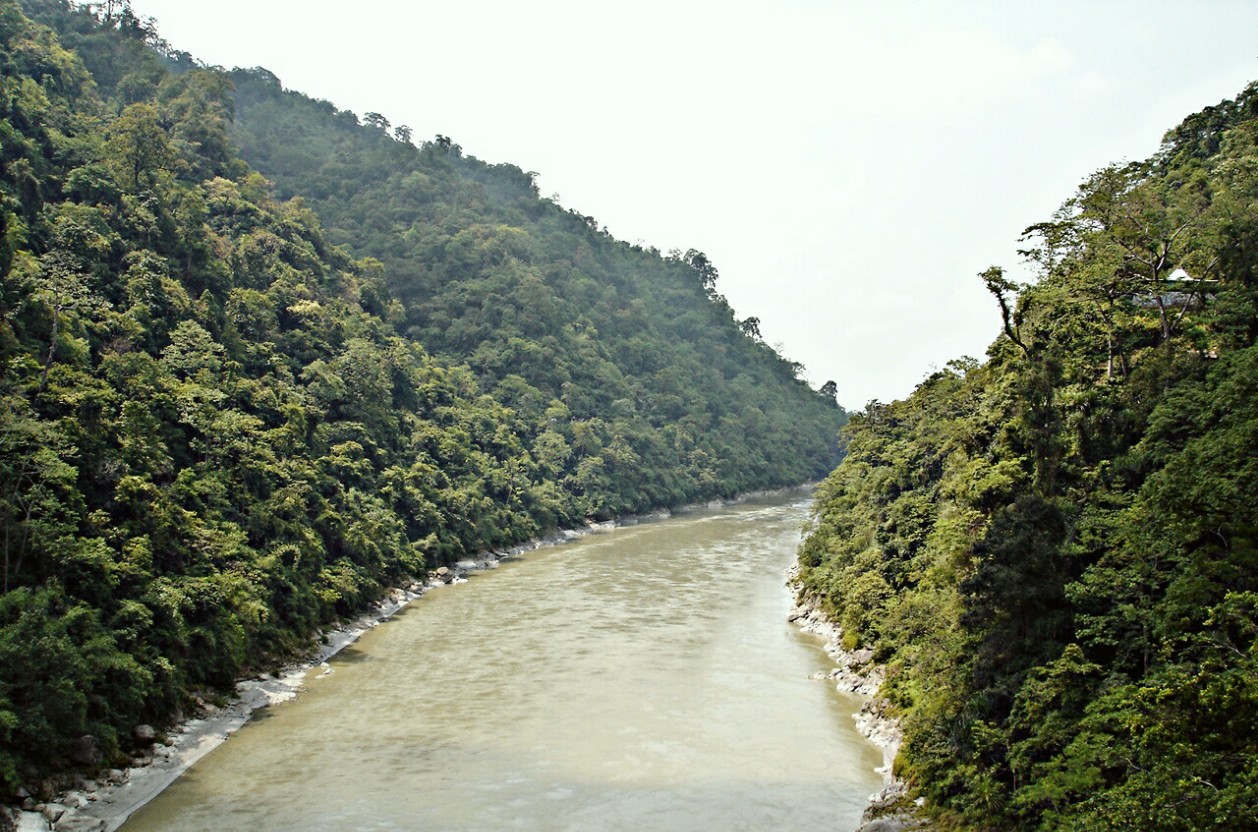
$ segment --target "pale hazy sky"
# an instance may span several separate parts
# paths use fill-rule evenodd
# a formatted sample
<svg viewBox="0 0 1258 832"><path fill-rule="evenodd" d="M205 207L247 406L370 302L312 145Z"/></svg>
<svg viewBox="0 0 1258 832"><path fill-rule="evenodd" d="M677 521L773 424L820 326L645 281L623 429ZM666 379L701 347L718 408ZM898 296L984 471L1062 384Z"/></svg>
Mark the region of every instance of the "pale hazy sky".
<svg viewBox="0 0 1258 832"><path fill-rule="evenodd" d="M268 68L291 88L357 112L377 111L423 138L447 134L473 156L538 172L541 192L604 223L615 237L658 247L703 250L721 271L718 285L740 317L758 316L765 339L805 366L814 386L833 378L845 407L903 397L930 372L963 353L980 357L998 330L998 313L975 275L993 263L1019 273L1020 230L1049 216L1088 174L1110 162L1145 158L1157 149L1162 134L1185 116L1238 93L1258 75L1258 1L890 2L831 0L641 0L615 3L590 0L355 0L132 0L137 15L154 17L164 38L210 65Z"/></svg>

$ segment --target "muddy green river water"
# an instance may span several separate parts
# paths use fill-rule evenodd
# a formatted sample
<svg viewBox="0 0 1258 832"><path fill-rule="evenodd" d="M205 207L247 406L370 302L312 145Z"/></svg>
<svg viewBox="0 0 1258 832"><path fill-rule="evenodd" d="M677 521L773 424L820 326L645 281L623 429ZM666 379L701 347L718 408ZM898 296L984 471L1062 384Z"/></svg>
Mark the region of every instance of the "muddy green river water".
<svg viewBox="0 0 1258 832"><path fill-rule="evenodd" d="M880 787L881 754L855 732L851 717L860 702L809 676L831 666L816 637L801 634L786 620L792 601L783 582L809 511L805 494L703 509L534 551L454 586L434 590L308 676L305 691L293 701L266 710L128 821L122 831L337 830L853 830L868 796Z"/></svg>

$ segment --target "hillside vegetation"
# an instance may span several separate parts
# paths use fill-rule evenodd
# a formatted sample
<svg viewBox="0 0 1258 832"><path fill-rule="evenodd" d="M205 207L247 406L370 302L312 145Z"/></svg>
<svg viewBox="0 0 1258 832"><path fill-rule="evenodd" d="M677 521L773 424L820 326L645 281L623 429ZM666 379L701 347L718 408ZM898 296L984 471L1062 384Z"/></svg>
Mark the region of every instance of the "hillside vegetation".
<svg viewBox="0 0 1258 832"><path fill-rule="evenodd" d="M467 156L445 136L417 147L399 138L410 134L372 113L361 123L327 104L287 91L265 70L233 71L236 111L234 130L243 158L273 180L282 195L300 194L327 222L329 238L383 263L400 330L437 354L472 367L480 384L530 420L522 428L531 442L552 423L543 414L548 402L559 402L574 425L563 441L574 448L563 472L595 499L585 510L606 515L689 499L716 489L731 493L820 477L834 466L838 419L832 392L819 396L797 379L802 367L784 360L760 340L755 318L738 322L717 289L718 271L700 251L661 253L615 240L596 220L539 197L533 175L508 164L489 165Z"/></svg>
<svg viewBox="0 0 1258 832"><path fill-rule="evenodd" d="M513 167L480 163L442 141L416 147L397 134L280 87L263 71L226 74L174 51L120 2L98 16L59 0L0 0L0 721L0 797L66 766L123 760L134 724L169 720L197 689L230 687L240 674L301 650L318 629L378 598L384 589L472 552L519 542L559 526L803 481L833 466L842 411L738 321L713 288L717 270L698 252L666 257L619 243L585 219L537 197L530 178ZM235 125L235 112L262 113L268 106L298 113L313 145L304 151L279 120ZM269 169L266 134L290 143L290 164L327 149L332 158L299 170ZM395 202L367 199L372 187L397 193ZM251 162L239 157L237 143L255 148Z"/></svg>
<svg viewBox="0 0 1258 832"><path fill-rule="evenodd" d="M884 689L906 733L896 769L950 829L1187 830L1258 828L1258 260L1258 85L1238 97L1198 113L1167 134L1161 152L1145 163L1110 167L1093 174L1051 220L1028 228L1029 256L1041 272L1033 286L1016 286L997 268L980 275L1002 311L1004 326L983 364L963 358L930 377L905 401L870 407L847 427L848 456L821 489L815 529L800 552L804 586L842 626L850 646L868 645L889 670Z"/></svg>

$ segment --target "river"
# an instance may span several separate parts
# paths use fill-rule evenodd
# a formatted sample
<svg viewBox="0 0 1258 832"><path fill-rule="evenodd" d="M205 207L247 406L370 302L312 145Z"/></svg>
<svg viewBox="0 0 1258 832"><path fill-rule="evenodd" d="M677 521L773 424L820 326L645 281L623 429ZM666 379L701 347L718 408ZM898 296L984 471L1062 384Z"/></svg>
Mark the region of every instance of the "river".
<svg viewBox="0 0 1258 832"><path fill-rule="evenodd" d="M432 591L310 674L298 699L259 712L250 723L129 820L122 832L221 832L225 830L586 830L852 830L869 796L881 787L881 754L855 731L851 717L861 702L810 676L831 666L816 637L800 633L786 619L792 600L783 582L808 514L808 498L795 494L719 508L707 508L530 552L461 584Z"/></svg>

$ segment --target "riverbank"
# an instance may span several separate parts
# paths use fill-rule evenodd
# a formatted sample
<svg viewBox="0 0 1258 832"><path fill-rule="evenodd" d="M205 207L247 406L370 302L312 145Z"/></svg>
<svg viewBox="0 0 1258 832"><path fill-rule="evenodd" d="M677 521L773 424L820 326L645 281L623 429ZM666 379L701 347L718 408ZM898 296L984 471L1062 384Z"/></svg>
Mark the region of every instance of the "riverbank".
<svg viewBox="0 0 1258 832"><path fill-rule="evenodd" d="M859 695L865 700L860 710L853 717L858 731L883 752L883 765L876 770L884 777L884 788L871 795L857 832L904 832L930 829L929 822L920 814L919 805L909 799L906 784L895 776L894 765L903 737L898 721L890 713L889 703L879 695L885 676L885 668L875 663L871 649L847 650L842 643L842 629L823 614L814 599L800 596L793 569L787 582L796 592L797 602L788 619L805 632L825 638L824 649L836 665L831 671L814 677L834 683L838 690Z"/></svg>
<svg viewBox="0 0 1258 832"><path fill-rule="evenodd" d="M502 562L544 547L556 546L621 527L668 519L673 515L795 492L807 494L807 486L743 495L734 500L709 502L562 531L521 545L484 554L429 573L426 581L390 591L382 601L351 621L321 635L309 656L272 674L239 682L234 697L221 707L205 702L200 713L176 726L147 753L136 758L130 769L102 771L94 780L79 780L74 787L41 804L30 798L28 808L15 819L18 829L39 832L73 830L77 832L113 832L199 760L228 740L258 709L289 700L299 693L309 675L372 628L399 612L414 600L439 587L465 582L472 573L497 567Z"/></svg>
<svg viewBox="0 0 1258 832"><path fill-rule="evenodd" d="M592 524L577 530L563 530L534 541L459 561L453 566L430 571L425 581L390 590L382 600L350 621L319 635L310 655L269 674L237 682L235 694L223 707L203 702L200 714L178 723L146 753L136 758L129 769L104 771L94 780L80 779L74 788L64 791L46 803L39 803L13 817L18 832L114 832L139 810L205 756L225 742L251 719L257 710L291 700L302 690L307 676L368 632L432 590L449 585L464 583L472 573L497 567L504 561L547 546L561 545L591 535L669 515L661 513L614 522Z"/></svg>
<svg viewBox="0 0 1258 832"><path fill-rule="evenodd" d="M237 682L235 695L222 707L202 702L200 714L179 723L149 749L134 759L131 768L104 772L95 780L80 779L74 788L59 794L52 800L20 813L14 820L20 832L113 832L195 763L220 746L249 721L256 710L293 699L301 689L308 674L382 622L435 586L431 583L390 591L383 600L358 617L321 635L312 654L273 673Z"/></svg>

